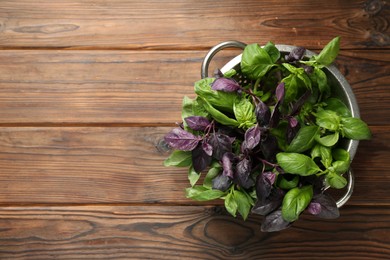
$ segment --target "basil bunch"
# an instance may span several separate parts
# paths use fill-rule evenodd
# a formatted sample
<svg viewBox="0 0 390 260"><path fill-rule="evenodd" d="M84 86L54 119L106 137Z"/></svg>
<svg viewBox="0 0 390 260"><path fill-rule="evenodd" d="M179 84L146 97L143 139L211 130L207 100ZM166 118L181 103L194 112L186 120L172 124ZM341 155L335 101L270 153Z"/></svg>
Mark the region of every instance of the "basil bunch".
<svg viewBox="0 0 390 260"><path fill-rule="evenodd" d="M200 201L223 199L227 211L235 217L238 212L245 220L250 212L266 216L260 228L264 231L278 231L291 225L303 211L325 218L337 218L339 214L335 201L324 191L326 186L338 189L343 188L348 182L342 175L350 168L350 154L339 145L343 139L369 140L371 136L369 128L362 120L353 117L345 104L332 94L332 87L328 81L324 68L333 62L339 52L339 38L335 37L319 54L308 59L304 59L305 49L301 47L296 48L284 57L271 41L262 48L257 44L248 45L243 52L240 70L232 70L224 74L217 70L213 78L205 78L195 83L196 99L183 97L182 123L165 136L165 140L174 150L164 163L165 166L188 167L188 176L191 186L186 189L186 197Z"/></svg>

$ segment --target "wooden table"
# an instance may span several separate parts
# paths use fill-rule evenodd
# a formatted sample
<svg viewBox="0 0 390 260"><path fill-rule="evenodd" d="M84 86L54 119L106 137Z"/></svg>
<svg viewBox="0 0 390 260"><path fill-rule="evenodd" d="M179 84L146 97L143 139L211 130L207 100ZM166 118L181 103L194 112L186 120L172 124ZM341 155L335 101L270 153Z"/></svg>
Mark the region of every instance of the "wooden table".
<svg viewBox="0 0 390 260"><path fill-rule="evenodd" d="M389 6L386 0L323 1L233 0L216 1L200 0L143 1L123 0L59 0L0 0L0 259L317 259L390 259L390 114L389 72L390 65ZM168 153L161 144L162 137L180 120L181 101L184 95L193 96L193 82L200 78L200 65L207 51L217 43L232 39L263 44L269 41L299 45L317 51L336 35L342 36L341 51L337 64L354 89L361 111L361 115L373 132L373 140L361 142L353 164L357 181L353 197L341 211L341 217L336 220L323 221L305 214L288 230L276 233L262 233L259 227L262 217L252 216L247 221L229 216L219 202L197 203L185 198L184 189L189 186L186 170L162 167L162 162ZM240 51L227 50L217 56L212 68L221 65Z"/></svg>

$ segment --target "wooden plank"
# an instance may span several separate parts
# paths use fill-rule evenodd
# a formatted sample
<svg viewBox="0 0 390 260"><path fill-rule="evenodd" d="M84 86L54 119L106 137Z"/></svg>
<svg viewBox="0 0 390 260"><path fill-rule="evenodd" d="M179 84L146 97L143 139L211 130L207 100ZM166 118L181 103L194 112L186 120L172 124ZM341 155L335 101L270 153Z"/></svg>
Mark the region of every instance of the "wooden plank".
<svg viewBox="0 0 390 260"><path fill-rule="evenodd" d="M125 124L172 124L180 120L181 101L184 95L194 96L192 84L200 78L200 66L206 51L103 51L9 51L0 52L0 125L13 124L35 125L50 124L100 124L104 123ZM336 63L350 82L356 94L362 116L369 124L384 125L390 122L389 64L390 51L344 51ZM217 56L210 69L220 67L240 51L226 51Z"/></svg>
<svg viewBox="0 0 390 260"><path fill-rule="evenodd" d="M184 189L189 186L186 169L162 166L162 162L168 155L167 148L161 143L161 139L172 128L164 127L68 127L64 128L52 127L0 127L0 203L4 205L23 204L40 204L44 203L57 204L110 203L152 203L193 204L194 202L185 198ZM389 127L372 127L373 140L361 142L358 152L352 165L356 178L355 190L349 205L389 205L390 197L388 190L390 186L390 176L386 173L390 171L388 161L390 154L389 144L390 136ZM210 203L219 205L220 201L214 201Z"/></svg>
<svg viewBox="0 0 390 260"><path fill-rule="evenodd" d="M42 0L39 5L30 0L21 0L17 1L2 1L0 9L0 26L2 37L0 43L1 48L118 48L141 49L195 49L209 47L220 41L234 39L249 42L266 41L270 40L300 45L305 44L312 49L322 46L333 37L339 35L343 37L343 48L372 48L389 46L389 28L387 21L389 10L385 1L364 1L360 0L348 1L308 1L302 0L291 2L270 0L264 1L239 1L233 0L217 1L201 0L196 2L179 0L169 1L151 1L117 0L108 5L105 0L87 1L78 1L64 0L58 1Z"/></svg>
<svg viewBox="0 0 390 260"><path fill-rule="evenodd" d="M252 216L245 222L239 218L235 219L219 208L197 206L184 207L142 206L71 206L73 207L0 208L0 259L7 259L157 259L292 259L355 259L360 260L387 259L390 254L390 207L368 207L364 206L343 208L341 218L334 220L323 220L304 213L298 221L285 231L274 233L262 233L260 229L261 217Z"/></svg>

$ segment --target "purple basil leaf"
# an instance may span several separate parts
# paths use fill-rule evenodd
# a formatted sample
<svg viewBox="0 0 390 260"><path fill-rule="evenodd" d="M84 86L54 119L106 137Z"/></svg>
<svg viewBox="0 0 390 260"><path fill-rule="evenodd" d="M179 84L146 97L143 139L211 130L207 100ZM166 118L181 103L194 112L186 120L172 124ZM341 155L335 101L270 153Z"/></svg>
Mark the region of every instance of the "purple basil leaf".
<svg viewBox="0 0 390 260"><path fill-rule="evenodd" d="M291 142L294 138L298 132L300 128L300 126L298 122L298 120L293 117L289 117L288 120L288 124L286 133L287 141L286 139L287 143L288 144L292 143Z"/></svg>
<svg viewBox="0 0 390 260"><path fill-rule="evenodd" d="M227 92L236 92L241 89L240 85L234 80L229 78L218 78L212 83L211 88L214 90L222 91Z"/></svg>
<svg viewBox="0 0 390 260"><path fill-rule="evenodd" d="M263 203L268 198L271 193L272 187L273 187L270 181L264 174L259 174L256 180L256 193L258 200L262 201Z"/></svg>
<svg viewBox="0 0 390 260"><path fill-rule="evenodd" d="M272 110L271 118L269 123L269 127L272 128L277 127L281 118L281 114L279 110L278 106L275 106L273 112Z"/></svg>
<svg viewBox="0 0 390 260"><path fill-rule="evenodd" d="M253 150L259 143L261 138L261 133L260 128L256 123L256 125L248 129L245 134L245 139L243 144L245 149Z"/></svg>
<svg viewBox="0 0 390 260"><path fill-rule="evenodd" d="M208 143L204 140L202 142L202 148L203 150L208 156L212 156L213 151L213 147Z"/></svg>
<svg viewBox="0 0 390 260"><path fill-rule="evenodd" d="M281 209L279 209L267 215L264 220L261 227L261 231L264 232L273 232L282 230L288 228L291 224L291 223L284 220L282 216L282 212Z"/></svg>
<svg viewBox="0 0 390 260"><path fill-rule="evenodd" d="M191 117L187 117L184 119L189 127L194 130L197 131L203 131L210 125L210 121L206 118L201 116L189 116Z"/></svg>
<svg viewBox="0 0 390 260"><path fill-rule="evenodd" d="M275 94L277 98L277 103L283 103L283 101L285 93L285 83L283 82L281 82L276 88Z"/></svg>
<svg viewBox="0 0 390 260"><path fill-rule="evenodd" d="M260 101L257 105L255 111L257 121L260 125L261 126L267 126L269 123L271 115L270 109L269 108L264 102Z"/></svg>
<svg viewBox="0 0 390 260"><path fill-rule="evenodd" d="M223 175L228 177L232 179L233 179L234 176L233 167L234 154L229 152L227 153L225 153L222 158Z"/></svg>
<svg viewBox="0 0 390 260"><path fill-rule="evenodd" d="M295 128L298 124L299 123L297 119L293 117L289 117L288 120L289 126L293 128Z"/></svg>
<svg viewBox="0 0 390 260"><path fill-rule="evenodd" d="M271 114L270 120L269 124L271 128L276 127L278 124L280 120L281 116L281 114L279 110L279 106L283 103L285 92L285 86L284 82L280 82L276 88L275 93L277 100L276 105L275 103L274 109Z"/></svg>
<svg viewBox="0 0 390 260"><path fill-rule="evenodd" d="M268 179L272 186L274 184L277 176L276 174L270 171L268 172L264 172L263 174L266 179Z"/></svg>
<svg viewBox="0 0 390 260"><path fill-rule="evenodd" d="M192 151L192 161L194 169L197 173L199 173L206 169L210 164L212 160L212 157L207 154L204 150L202 146L203 145L199 145L193 150Z"/></svg>
<svg viewBox="0 0 390 260"><path fill-rule="evenodd" d="M310 214L314 215L318 215L321 211L321 204L317 202L311 202L308 207L307 209Z"/></svg>
<svg viewBox="0 0 390 260"><path fill-rule="evenodd" d="M312 203L316 203L320 204L321 208L321 210L316 216L321 218L328 219L334 219L339 217L340 215L337 205L333 198L330 195L322 193L324 194L319 194L313 197Z"/></svg>
<svg viewBox="0 0 390 260"><path fill-rule="evenodd" d="M252 169L252 165L250 160L246 158L243 159L237 163L236 168L236 173L235 178L238 184L244 188L247 189L253 186L254 185L254 181L250 178L251 171Z"/></svg>
<svg viewBox="0 0 390 260"><path fill-rule="evenodd" d="M217 176L212 180L212 187L213 189L217 189L223 191L225 191L231 186L232 182L230 178L221 174Z"/></svg>
<svg viewBox="0 0 390 260"><path fill-rule="evenodd" d="M297 102L293 105L292 110L290 114L292 116L294 116L298 114L301 108L307 100L312 94L312 92L308 90L297 100Z"/></svg>
<svg viewBox="0 0 390 260"><path fill-rule="evenodd" d="M293 49L289 54L285 56L286 61L288 62L292 62L297 61L302 59L306 51L307 50L303 47L297 47Z"/></svg>
<svg viewBox="0 0 390 260"><path fill-rule="evenodd" d="M263 153L264 157L267 161L274 162L276 157L276 155L279 151L279 149L276 137L272 136L274 135L269 135L264 139L262 140L260 145L262 153Z"/></svg>
<svg viewBox="0 0 390 260"><path fill-rule="evenodd" d="M230 137L226 135L216 133L216 134L211 135L208 141L208 143L212 146L213 150L213 157L218 160L221 160L224 154L232 151L232 141Z"/></svg>
<svg viewBox="0 0 390 260"><path fill-rule="evenodd" d="M269 197L265 199L265 201L258 199L252 209L252 213L258 214L263 216L266 215L275 210L281 206L283 200L284 192L280 189L273 188Z"/></svg>
<svg viewBox="0 0 390 260"><path fill-rule="evenodd" d="M200 137L194 135L180 128L174 128L172 131L167 134L164 138L167 143L172 147L178 150L186 151L190 151L194 149L198 144L201 139L200 138Z"/></svg>
<svg viewBox="0 0 390 260"><path fill-rule="evenodd" d="M279 106L283 103L285 92L284 82L281 82L277 87L275 92L276 98L277 96L277 101L272 112L269 125L272 128L277 126L280 120L281 116L281 114L279 110Z"/></svg>

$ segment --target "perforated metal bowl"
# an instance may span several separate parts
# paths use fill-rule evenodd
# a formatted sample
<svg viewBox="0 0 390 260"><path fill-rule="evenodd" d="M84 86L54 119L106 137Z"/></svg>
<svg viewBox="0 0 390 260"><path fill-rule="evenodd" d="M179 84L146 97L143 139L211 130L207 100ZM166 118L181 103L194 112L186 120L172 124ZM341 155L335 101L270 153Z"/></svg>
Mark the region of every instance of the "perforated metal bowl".
<svg viewBox="0 0 390 260"><path fill-rule="evenodd" d="M332 95L340 99L349 109L353 117L360 118L359 108L354 94L348 82L335 65L329 65L324 70L328 77L328 81L332 89ZM208 68L212 59L217 53L223 49L232 47L237 48L244 49L247 44L237 41L227 41L219 44L210 49L203 61L201 69L201 77L204 78L208 76ZM354 185L354 177L351 167L347 173L348 183L346 193L336 202L338 207L342 206L348 201L352 194ZM231 60L221 68L222 74L232 69L240 70L241 54ZM349 140L341 145L350 153L351 162L352 161L356 153L358 147L359 141L355 140ZM276 46L282 55L286 55L297 46L289 45L276 45ZM306 49L305 57L309 58L317 53L307 50Z"/></svg>

